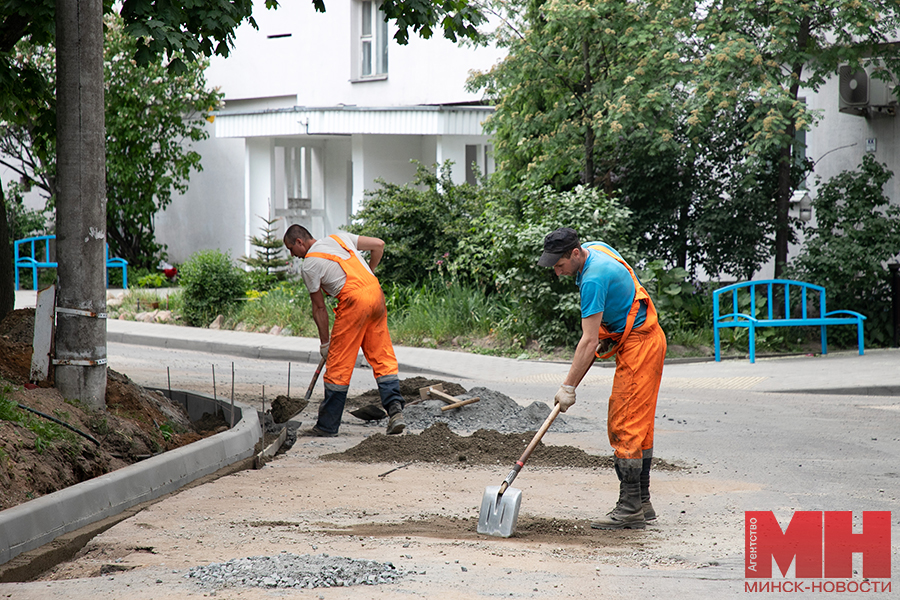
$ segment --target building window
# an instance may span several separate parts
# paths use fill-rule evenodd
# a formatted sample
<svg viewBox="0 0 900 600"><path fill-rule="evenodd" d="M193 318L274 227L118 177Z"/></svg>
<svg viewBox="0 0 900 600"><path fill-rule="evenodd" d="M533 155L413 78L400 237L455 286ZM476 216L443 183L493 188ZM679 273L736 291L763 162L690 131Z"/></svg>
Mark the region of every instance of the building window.
<svg viewBox="0 0 900 600"><path fill-rule="evenodd" d="M359 78L382 78L388 74L388 28L385 16L378 3L371 1L364 1L359 3L360 8L359 23L359 45L358 49L359 67L358 74Z"/></svg>

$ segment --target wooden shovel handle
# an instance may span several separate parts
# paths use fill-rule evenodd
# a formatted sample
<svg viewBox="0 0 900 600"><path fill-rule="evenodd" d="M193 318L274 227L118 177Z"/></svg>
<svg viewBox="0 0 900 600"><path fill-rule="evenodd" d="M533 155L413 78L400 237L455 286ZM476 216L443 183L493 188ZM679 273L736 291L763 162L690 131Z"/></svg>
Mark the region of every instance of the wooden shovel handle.
<svg viewBox="0 0 900 600"><path fill-rule="evenodd" d="M479 401L480 399L479 397L475 397L469 399L458 401L452 404L449 404L441 407L441 411L446 411L452 409L458 408L466 405L474 403Z"/></svg>
<svg viewBox="0 0 900 600"><path fill-rule="evenodd" d="M444 392L440 390L433 388L429 388L428 393L434 397L439 398L449 404L453 404L458 403L459 399Z"/></svg>
<svg viewBox="0 0 900 600"><path fill-rule="evenodd" d="M518 463L522 467L526 461L539 443L543 435L544 435L560 412L561 406L556 403L553 409L521 456Z"/></svg>

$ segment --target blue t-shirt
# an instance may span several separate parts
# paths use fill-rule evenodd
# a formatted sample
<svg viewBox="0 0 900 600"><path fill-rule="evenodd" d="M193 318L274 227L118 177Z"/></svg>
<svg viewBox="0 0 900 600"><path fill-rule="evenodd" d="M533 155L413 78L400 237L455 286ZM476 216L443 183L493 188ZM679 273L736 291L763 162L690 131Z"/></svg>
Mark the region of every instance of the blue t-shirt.
<svg viewBox="0 0 900 600"><path fill-rule="evenodd" d="M624 331L629 313L635 296L635 287L634 282L627 268L615 259L601 251L588 247L602 245L621 258L621 255L608 245L602 242L589 242L581 245L588 253L583 269L577 276L576 283L580 289L582 318L586 318L603 311L603 323L610 332L620 332ZM634 323L635 330L646 320L646 305L642 302Z"/></svg>

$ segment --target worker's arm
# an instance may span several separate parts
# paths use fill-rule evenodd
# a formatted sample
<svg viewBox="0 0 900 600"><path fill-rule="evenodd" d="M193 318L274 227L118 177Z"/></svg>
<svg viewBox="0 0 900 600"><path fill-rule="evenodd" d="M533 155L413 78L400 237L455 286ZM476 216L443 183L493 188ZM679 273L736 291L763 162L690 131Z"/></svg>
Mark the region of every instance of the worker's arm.
<svg viewBox="0 0 900 600"><path fill-rule="evenodd" d="M373 273L383 256L385 243L382 239L378 238L363 236L358 236L357 247L360 251L370 251L369 266Z"/></svg>
<svg viewBox="0 0 900 600"><path fill-rule="evenodd" d="M595 359L595 351L597 347L599 330L602 323L602 312L601 312L582 319L582 336L577 345L570 369L563 384L577 387L590 368Z"/></svg>
<svg viewBox="0 0 900 600"><path fill-rule="evenodd" d="M329 318L327 308L325 304L323 292L320 289L310 295L312 306L312 317L317 327L321 343L325 344L330 342L330 337Z"/></svg>

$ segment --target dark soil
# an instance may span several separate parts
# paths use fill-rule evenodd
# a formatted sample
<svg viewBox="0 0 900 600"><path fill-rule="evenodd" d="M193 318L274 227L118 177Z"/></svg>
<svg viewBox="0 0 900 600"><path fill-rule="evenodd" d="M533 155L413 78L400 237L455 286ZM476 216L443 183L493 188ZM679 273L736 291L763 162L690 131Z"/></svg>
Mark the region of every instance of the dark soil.
<svg viewBox="0 0 900 600"><path fill-rule="evenodd" d="M279 395L272 401L271 410L272 417L275 423L284 423L303 410L310 402L304 398L299 398L289 397L285 395Z"/></svg>
<svg viewBox="0 0 900 600"><path fill-rule="evenodd" d="M224 423L192 424L183 409L157 392L151 392L134 383L128 377L109 369L105 412L92 411L78 402L65 400L48 380L33 386L29 381L31 362L34 315L33 309L21 309L9 313L0 323L0 385L7 388L0 393L0 398L14 414L20 414L40 428L40 434L12 420L0 420L0 510L107 473L165 451L179 447L220 431ZM38 415L19 408L18 403L60 420L98 441L99 446L89 439Z"/></svg>
<svg viewBox="0 0 900 600"><path fill-rule="evenodd" d="M475 432L470 436L460 436L453 432L446 423L437 423L417 435L396 435L374 434L347 451L321 456L325 460L371 463L390 462L424 462L458 466L507 464L511 466L517 461L534 436L536 432L503 434L496 431L483 429ZM596 468L613 468L612 456L594 456L572 446L548 446L541 441L528 459L528 466ZM653 458L654 469L675 470L680 468L661 459Z"/></svg>

